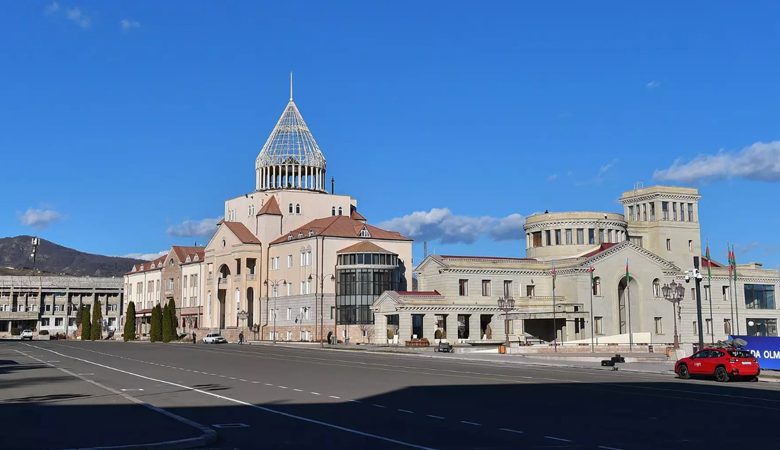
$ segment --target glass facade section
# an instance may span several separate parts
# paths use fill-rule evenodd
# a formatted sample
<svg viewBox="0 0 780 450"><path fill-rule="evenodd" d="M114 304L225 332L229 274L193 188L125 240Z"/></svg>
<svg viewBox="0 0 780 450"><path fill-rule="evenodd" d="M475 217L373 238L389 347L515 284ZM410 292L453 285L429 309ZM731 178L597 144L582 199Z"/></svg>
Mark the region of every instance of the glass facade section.
<svg viewBox="0 0 780 450"><path fill-rule="evenodd" d="M744 296L746 308L751 309L775 309L775 298L774 285L754 284L744 284Z"/></svg>
<svg viewBox="0 0 780 450"><path fill-rule="evenodd" d="M746 320L747 328L747 335L752 336L777 336L777 319L753 318L749 318Z"/></svg>
<svg viewBox="0 0 780 450"><path fill-rule="evenodd" d="M403 267L399 262L397 255L391 254L361 253L339 255L336 272L336 321L338 325L351 324L374 324L374 318L370 307L379 295L388 290L406 290L406 284Z"/></svg>

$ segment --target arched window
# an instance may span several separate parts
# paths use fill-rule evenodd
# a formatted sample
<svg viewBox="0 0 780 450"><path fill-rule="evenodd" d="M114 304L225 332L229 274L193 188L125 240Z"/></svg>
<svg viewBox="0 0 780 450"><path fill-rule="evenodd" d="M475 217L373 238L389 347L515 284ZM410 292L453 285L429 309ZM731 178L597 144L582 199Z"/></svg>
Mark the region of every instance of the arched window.
<svg viewBox="0 0 780 450"><path fill-rule="evenodd" d="M296 214L300 214L301 213L301 209L300 204L296 204L295 208L295 212Z"/></svg>
<svg viewBox="0 0 780 450"><path fill-rule="evenodd" d="M338 215L341 216L342 214L342 207L339 207L338 210Z"/></svg>
<svg viewBox="0 0 780 450"><path fill-rule="evenodd" d="M661 289L660 280L656 278L657 279L654 279L652 283L653 289L653 296L657 298L657 297L661 297Z"/></svg>
<svg viewBox="0 0 780 450"><path fill-rule="evenodd" d="M601 296L601 282L600 277L595 277L593 278L593 282L592 291L594 296Z"/></svg>
<svg viewBox="0 0 780 450"><path fill-rule="evenodd" d="M336 210L335 206L333 207L332 208L332 216L335 216L336 214Z"/></svg>
<svg viewBox="0 0 780 450"><path fill-rule="evenodd" d="M293 204L291 203L290 202L288 207L289 213L293 213Z"/></svg>

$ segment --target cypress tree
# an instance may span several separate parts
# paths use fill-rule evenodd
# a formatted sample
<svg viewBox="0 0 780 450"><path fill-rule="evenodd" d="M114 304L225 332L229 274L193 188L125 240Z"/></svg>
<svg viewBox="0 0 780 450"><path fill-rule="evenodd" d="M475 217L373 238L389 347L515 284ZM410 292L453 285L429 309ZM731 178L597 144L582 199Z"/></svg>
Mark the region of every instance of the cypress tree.
<svg viewBox="0 0 780 450"><path fill-rule="evenodd" d="M162 323L162 309L159 303L153 308L152 313L151 321L150 340L153 342L158 342L162 341L163 336Z"/></svg>
<svg viewBox="0 0 780 450"><path fill-rule="evenodd" d="M90 307L89 305L83 305L82 309L81 322L82 326L81 335L81 340L89 340L91 337Z"/></svg>
<svg viewBox="0 0 780 450"><path fill-rule="evenodd" d="M167 343L171 341L171 329L170 310L169 305L166 304L163 309L162 318L162 326L163 334L162 338L163 342Z"/></svg>
<svg viewBox="0 0 780 450"><path fill-rule="evenodd" d="M125 324L124 327L123 338L125 342L132 340L135 340L135 331L136 327L135 312L135 307L134 302L130 301L127 308Z"/></svg>
<svg viewBox="0 0 780 450"><path fill-rule="evenodd" d="M100 301L96 298L92 310L91 339L93 341L102 339L102 310Z"/></svg>
<svg viewBox="0 0 780 450"><path fill-rule="evenodd" d="M178 324L177 321L176 310L176 306L175 302L173 298L171 298L168 305L170 314L171 322L171 340L175 340L178 338L177 329Z"/></svg>

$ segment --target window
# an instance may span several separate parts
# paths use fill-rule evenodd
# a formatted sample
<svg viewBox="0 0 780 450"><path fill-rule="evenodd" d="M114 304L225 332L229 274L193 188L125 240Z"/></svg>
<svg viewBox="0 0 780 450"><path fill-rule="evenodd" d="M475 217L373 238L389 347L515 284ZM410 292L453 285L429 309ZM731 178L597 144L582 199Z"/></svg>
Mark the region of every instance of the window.
<svg viewBox="0 0 780 450"><path fill-rule="evenodd" d="M668 251L671 251L671 239L666 239L666 247Z"/></svg>
<svg viewBox="0 0 780 450"><path fill-rule="evenodd" d="M296 204L295 208L295 212L296 214L300 214L301 213L301 209L300 204Z"/></svg>
<svg viewBox="0 0 780 450"><path fill-rule="evenodd" d="M529 297L534 297L535 293L535 286L533 285L527 285L526 288L526 296Z"/></svg>
<svg viewBox="0 0 780 450"><path fill-rule="evenodd" d="M684 203L680 203L679 205L680 211L680 221L685 221L684 211L685 211Z"/></svg>
<svg viewBox="0 0 780 450"><path fill-rule="evenodd" d="M540 231L538 232L533 232L532 235L532 247L536 248L537 247L541 247L542 245L542 235Z"/></svg>
<svg viewBox="0 0 780 450"><path fill-rule="evenodd" d="M306 288L305 281L301 281L300 284L300 294L302 295L306 293L305 290Z"/></svg>
<svg viewBox="0 0 780 450"><path fill-rule="evenodd" d="M662 202L662 219L665 220L669 220L669 202Z"/></svg>
<svg viewBox="0 0 780 450"><path fill-rule="evenodd" d="M63 318L57 317L59 318L55 318L55 326L59 327L63 325Z"/></svg>
<svg viewBox="0 0 780 450"><path fill-rule="evenodd" d="M293 209L293 204L291 203L289 203L288 208L289 213L292 214L294 210Z"/></svg>
<svg viewBox="0 0 780 450"><path fill-rule="evenodd" d="M292 316L292 308L288 307L286 311L286 320L291 320Z"/></svg>
<svg viewBox="0 0 780 450"><path fill-rule="evenodd" d="M751 309L775 309L774 285L754 284L744 284L744 294L746 308Z"/></svg>
<svg viewBox="0 0 780 450"><path fill-rule="evenodd" d="M555 232L555 245L560 245L562 244L561 239L561 231L560 229L556 229Z"/></svg>
<svg viewBox="0 0 780 450"><path fill-rule="evenodd" d="M655 324L655 334L663 334L663 326L662 317L656 317L654 318Z"/></svg>
<svg viewBox="0 0 780 450"><path fill-rule="evenodd" d="M711 290L709 285L704 285L703 288L704 297L706 301L711 301Z"/></svg>
<svg viewBox="0 0 780 450"><path fill-rule="evenodd" d="M777 336L777 319L753 318L747 318L747 334L750 336Z"/></svg>
<svg viewBox="0 0 780 450"><path fill-rule="evenodd" d="M643 204L642 206L643 214L643 221L647 221L647 204Z"/></svg>
<svg viewBox="0 0 780 450"><path fill-rule="evenodd" d="M688 213L688 220L689 222L693 222L694 221L693 212L693 205L692 203L688 203L687 205Z"/></svg>
<svg viewBox="0 0 780 450"><path fill-rule="evenodd" d="M689 252L692 252L693 250L693 242L692 240L688 240L688 244Z"/></svg>
<svg viewBox="0 0 780 450"><path fill-rule="evenodd" d="M278 270L279 268L279 257L274 257L272 258L271 259L271 269L274 270Z"/></svg>
<svg viewBox="0 0 780 450"><path fill-rule="evenodd" d="M660 280L656 278L652 281L653 295L656 299L657 298L661 297L661 289Z"/></svg>
<svg viewBox="0 0 780 450"><path fill-rule="evenodd" d="M482 280L481 286L482 288L482 296L490 296L491 294L491 284L490 280Z"/></svg>
<svg viewBox="0 0 780 450"><path fill-rule="evenodd" d="M336 214L336 210L335 206L333 207L332 208L332 216L335 216Z"/></svg>
<svg viewBox="0 0 780 450"><path fill-rule="evenodd" d="M673 221L677 221L678 220L677 209L677 204L676 202L672 202L672 215Z"/></svg>
<svg viewBox="0 0 780 450"><path fill-rule="evenodd" d="M592 245L593 244L595 243L595 229L590 228L589 230L588 228L588 243Z"/></svg>
<svg viewBox="0 0 780 450"><path fill-rule="evenodd" d="M712 324L711 319L705 319L706 330L705 333L708 334L712 334Z"/></svg>
<svg viewBox="0 0 780 450"><path fill-rule="evenodd" d="M600 277L594 277L593 280L592 292L594 296L601 296L601 282Z"/></svg>
<svg viewBox="0 0 780 450"><path fill-rule="evenodd" d="M571 245L572 243L572 229L566 229L565 232L566 243L567 245Z"/></svg>
<svg viewBox="0 0 780 450"><path fill-rule="evenodd" d="M364 238L370 238L371 236L366 227L362 228L359 235Z"/></svg>
<svg viewBox="0 0 780 450"><path fill-rule="evenodd" d="M655 221L655 203L650 203L650 209L649 207L650 213L650 221Z"/></svg>
<svg viewBox="0 0 780 450"><path fill-rule="evenodd" d="M293 266L293 257L292 255L288 255L287 260L287 267L290 268Z"/></svg>
<svg viewBox="0 0 780 450"><path fill-rule="evenodd" d="M629 221L633 221L634 219L634 207L633 205L629 205L628 208L629 214L628 212L629 220Z"/></svg>
<svg viewBox="0 0 780 450"><path fill-rule="evenodd" d="M460 279L459 282L459 296L467 296L468 294L468 280L466 279Z"/></svg>
<svg viewBox="0 0 780 450"><path fill-rule="evenodd" d="M513 291L512 286L512 281L510 280L504 280L503 285L503 294L505 298L508 298L513 296L512 291Z"/></svg>
<svg viewBox="0 0 780 450"><path fill-rule="evenodd" d="M292 283L288 283L284 286L286 286L286 295L288 296L292 295Z"/></svg>
<svg viewBox="0 0 780 450"><path fill-rule="evenodd" d="M338 215L341 216L343 212L342 209L342 207L338 207Z"/></svg>
<svg viewBox="0 0 780 450"><path fill-rule="evenodd" d="M41 326L49 326L50 324L50 319L48 318L41 318L40 320Z"/></svg>
<svg viewBox="0 0 780 450"><path fill-rule="evenodd" d="M548 246L552 245L551 230L545 230L545 245Z"/></svg>
<svg viewBox="0 0 780 450"><path fill-rule="evenodd" d="M584 229L580 228L578 228L577 231L577 244L580 245L584 244Z"/></svg>
<svg viewBox="0 0 780 450"><path fill-rule="evenodd" d="M731 319L724 319L724 332L726 335L730 335L732 332Z"/></svg>
<svg viewBox="0 0 780 450"><path fill-rule="evenodd" d="M597 317L594 317L594 333L598 335L602 335L604 334L603 329L603 317L599 316L595 316Z"/></svg>

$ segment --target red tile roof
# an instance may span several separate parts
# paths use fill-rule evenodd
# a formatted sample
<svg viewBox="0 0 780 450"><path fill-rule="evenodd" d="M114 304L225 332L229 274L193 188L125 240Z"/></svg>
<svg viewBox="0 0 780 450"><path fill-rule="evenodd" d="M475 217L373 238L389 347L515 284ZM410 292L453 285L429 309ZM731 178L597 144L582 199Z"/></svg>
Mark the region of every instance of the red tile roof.
<svg viewBox="0 0 780 450"><path fill-rule="evenodd" d="M588 258L596 255L618 244L614 243L603 243L599 245L599 247L590 252L580 256L583 257Z"/></svg>
<svg viewBox="0 0 780 450"><path fill-rule="evenodd" d="M355 220L366 222L366 218L357 211L356 207L351 205L350 212L350 218L351 218Z"/></svg>
<svg viewBox="0 0 780 450"><path fill-rule="evenodd" d="M195 246L172 246L172 250L176 255L180 263L184 263L189 255L192 260L197 255L200 261L204 260L205 252L205 247Z"/></svg>
<svg viewBox="0 0 780 450"><path fill-rule="evenodd" d="M369 233L371 237L365 239L392 240L400 240L411 241L411 239L403 236L397 232L384 230L379 228L359 221L346 216L333 216L314 220L288 233L273 241L272 244L280 243L288 241L291 235L293 240L298 239L301 234L304 238L309 237L309 231L313 231L315 236L339 237L350 238L361 238L360 233L364 227Z"/></svg>
<svg viewBox="0 0 780 450"><path fill-rule="evenodd" d="M239 222L231 222L223 221L222 224L226 226L242 243L247 244L261 244L261 242L243 223Z"/></svg>
<svg viewBox="0 0 780 450"><path fill-rule="evenodd" d="M536 259L532 258L503 257L483 256L478 256L456 255L437 255L440 257L446 259L474 259L497 260L505 260L528 261L536 261Z"/></svg>
<svg viewBox="0 0 780 450"><path fill-rule="evenodd" d="M275 196L271 196L271 198L267 201L256 215L256 216L265 215L277 215L281 216L282 214L281 210Z"/></svg>
<svg viewBox="0 0 780 450"><path fill-rule="evenodd" d="M159 269L164 261L167 257L167 254L155 259L151 261L139 264L134 265L130 272L126 274L130 274L147 271ZM160 264L160 267L155 267Z"/></svg>
<svg viewBox="0 0 780 450"><path fill-rule="evenodd" d="M337 254L352 253L376 253L395 254L380 247L372 242L368 241L364 241L347 247L337 251Z"/></svg>

